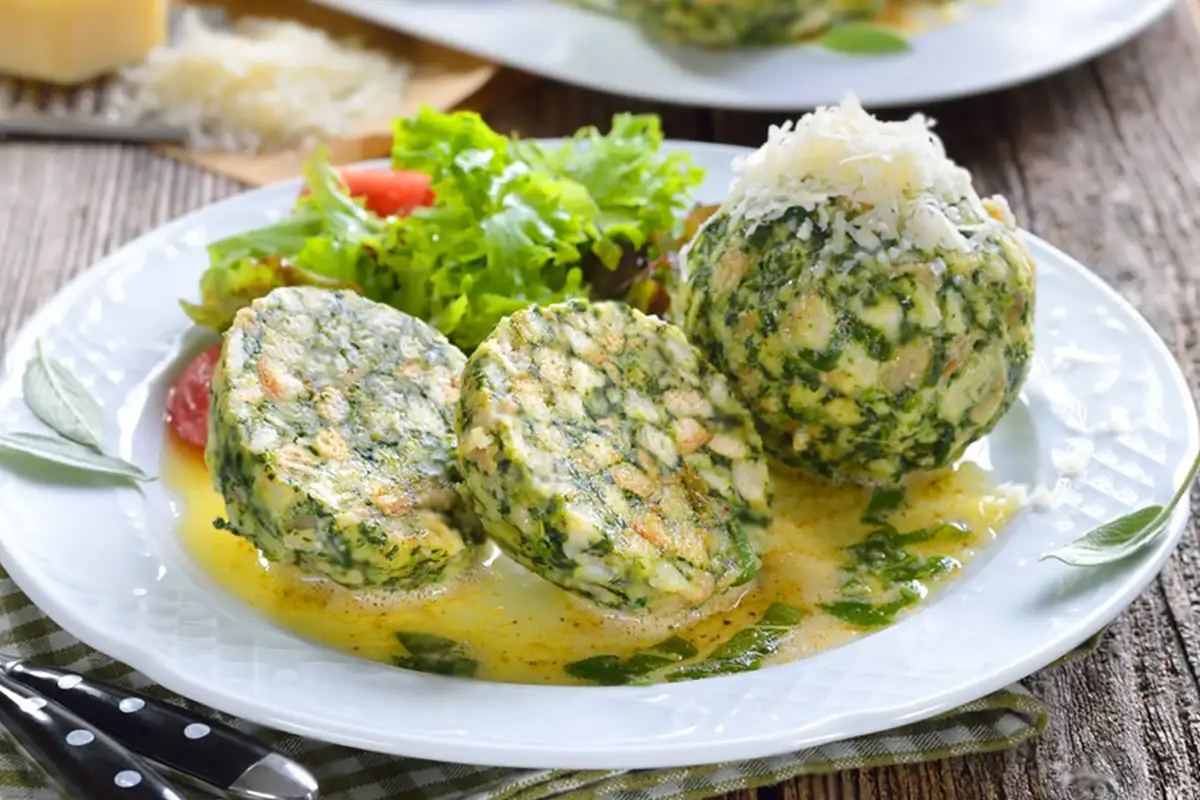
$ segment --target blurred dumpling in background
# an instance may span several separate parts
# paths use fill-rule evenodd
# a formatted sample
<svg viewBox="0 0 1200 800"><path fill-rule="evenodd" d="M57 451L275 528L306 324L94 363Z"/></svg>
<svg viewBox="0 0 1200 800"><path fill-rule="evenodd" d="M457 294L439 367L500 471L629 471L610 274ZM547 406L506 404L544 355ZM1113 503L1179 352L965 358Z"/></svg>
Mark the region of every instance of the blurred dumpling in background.
<svg viewBox="0 0 1200 800"><path fill-rule="evenodd" d="M618 9L624 17L639 25L649 37L665 42L696 45L716 49L728 49L791 43L810 37L831 26L845 21L874 19L889 4L884 0L616 0Z"/></svg>

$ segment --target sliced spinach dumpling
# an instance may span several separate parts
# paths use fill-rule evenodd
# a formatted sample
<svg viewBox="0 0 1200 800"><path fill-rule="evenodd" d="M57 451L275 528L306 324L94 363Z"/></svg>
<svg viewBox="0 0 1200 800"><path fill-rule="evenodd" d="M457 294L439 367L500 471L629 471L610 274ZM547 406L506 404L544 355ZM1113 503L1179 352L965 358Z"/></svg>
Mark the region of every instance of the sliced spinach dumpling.
<svg viewBox="0 0 1200 800"><path fill-rule="evenodd" d="M670 43L689 44L715 49L728 49L794 43L841 21L874 16L881 8L881 0L617 0L617 8L622 16L638 26L651 38Z"/></svg>
<svg viewBox="0 0 1200 800"><path fill-rule="evenodd" d="M459 494L452 421L465 356L433 328L412 317L349 292L312 288L279 288L240 311L226 337L212 381L213 401L206 459L216 487L224 497L231 531L249 540L270 560L286 563L349 587L419 588L438 583L470 564L477 529Z"/></svg>
<svg viewBox="0 0 1200 800"><path fill-rule="evenodd" d="M923 117L890 123L876 120L851 99L840 107L820 109L792 125L772 129L767 144L738 164L730 196L685 248L681 293L673 305L689 338L732 379L758 420L767 451L785 463L832 478L867 483L893 482L910 472L946 467L996 424L1017 397L1028 372L1033 349L1034 265L1003 198L980 199L966 170L952 163Z"/></svg>
<svg viewBox="0 0 1200 800"><path fill-rule="evenodd" d="M748 582L758 572L770 517L768 470L752 420L726 379L709 366L676 327L619 304L573 302L519 311L501 323L468 360L456 428L465 489L488 534L518 563L558 586L609 607L626 611L677 610L697 607L731 587Z"/></svg>

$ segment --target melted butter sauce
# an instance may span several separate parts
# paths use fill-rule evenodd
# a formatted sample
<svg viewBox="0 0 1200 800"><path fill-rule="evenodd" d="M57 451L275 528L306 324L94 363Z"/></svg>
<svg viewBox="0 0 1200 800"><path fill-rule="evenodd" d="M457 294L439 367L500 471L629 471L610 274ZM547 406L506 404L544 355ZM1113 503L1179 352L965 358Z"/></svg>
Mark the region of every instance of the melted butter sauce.
<svg viewBox="0 0 1200 800"><path fill-rule="evenodd" d="M819 483L779 471L773 473L776 515L762 572L754 585L721 601L724 607L669 619L636 621L600 611L525 571L488 546L475 569L462 579L431 592L392 594L355 591L300 574L285 565L267 564L247 541L213 527L213 520L224 515L223 503L211 485L199 452L170 438L162 475L182 500L185 510L179 522L179 535L192 558L228 591L287 629L336 649L386 663L403 653L394 634L398 631L436 634L462 642L479 662L478 678L519 683L577 683L564 672L564 664L599 654L626 656L678 632L705 653L755 621L774 600L810 610L769 664L795 660L851 640L863 632L816 608L817 604L837 599L846 546L862 540L868 531L859 520L869 498L868 490ZM964 523L973 531L970 536L915 545L910 550L920 555L946 555L965 563L991 541L1016 510L1012 501L991 490L987 473L971 462L951 470L915 480L908 488L904 505L889 519L900 530L920 529L946 520Z"/></svg>
<svg viewBox="0 0 1200 800"><path fill-rule="evenodd" d="M936 26L956 22L961 12L961 2L942 5L936 1L932 2L919 0L887 0L883 8L873 21L877 24L885 26L903 34L916 34Z"/></svg>
<svg viewBox="0 0 1200 800"><path fill-rule="evenodd" d="M883 9L874 20L876 23L899 29L908 29L913 23L913 12L911 0L887 0Z"/></svg>

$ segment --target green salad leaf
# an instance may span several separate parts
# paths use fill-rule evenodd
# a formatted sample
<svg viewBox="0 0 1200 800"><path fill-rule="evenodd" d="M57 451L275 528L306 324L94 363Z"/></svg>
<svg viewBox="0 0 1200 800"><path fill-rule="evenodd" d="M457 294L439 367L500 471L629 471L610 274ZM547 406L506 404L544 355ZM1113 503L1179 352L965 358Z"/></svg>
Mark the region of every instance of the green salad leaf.
<svg viewBox="0 0 1200 800"><path fill-rule="evenodd" d="M181 301L184 310L195 323L222 332L232 324L236 311L278 287L303 285L334 289L358 289L355 284L330 278L298 267L277 254L261 258L245 257L224 261L209 268L201 277L201 302L197 304Z"/></svg>
<svg viewBox="0 0 1200 800"><path fill-rule="evenodd" d="M307 285L350 289L431 323L466 351L477 345L500 319L532 303L547 304L591 294L624 299L638 277L647 274L649 259L674 240L678 216L703 174L684 154L662 154L662 130L654 116L617 115L609 135L587 127L557 150L498 134L473 112L445 114L427 108L396 123L392 155L394 168L428 173L435 202L404 217L381 218L350 197L323 150L315 154L304 168L309 193L298 201L291 217L265 227L219 241L209 247L210 267L202 276L199 303L183 302L183 308L195 322L222 332L240 308L280 286Z"/></svg>
<svg viewBox="0 0 1200 800"><path fill-rule="evenodd" d="M229 326L238 310L278 287L299 285L362 291L361 285L378 290L371 247L385 230L384 222L351 199L342 190L336 171L329 165L327 151L319 150L305 165L305 179L311 193L298 202L293 216L266 227L229 237L209 245L210 266L200 278L201 303L180 302L184 310L195 323L221 332Z"/></svg>
<svg viewBox="0 0 1200 800"><path fill-rule="evenodd" d="M682 230L681 214L691 193L702 181L704 173L683 153L662 154L661 149L664 137L659 118L653 115L618 114L613 118L610 132L604 135L592 126L582 128L559 147L548 148L531 141L517 141L514 145L525 161L583 185L601 212L596 222L601 236L591 244L591 252L601 266L610 271L617 271L628 248L644 252L647 262L654 259L666 248L671 247Z"/></svg>
<svg viewBox="0 0 1200 800"><path fill-rule="evenodd" d="M393 150L393 167L426 172L437 200L433 207L417 209L397 226L387 257L414 291L403 292L397 307L427 320L466 350L478 344L501 318L532 303L547 304L585 295L580 265L582 248L599 235L595 223L598 207L581 184L533 167L517 157L507 138L492 131L478 114L463 112L446 116L425 107L417 116L397 121Z"/></svg>

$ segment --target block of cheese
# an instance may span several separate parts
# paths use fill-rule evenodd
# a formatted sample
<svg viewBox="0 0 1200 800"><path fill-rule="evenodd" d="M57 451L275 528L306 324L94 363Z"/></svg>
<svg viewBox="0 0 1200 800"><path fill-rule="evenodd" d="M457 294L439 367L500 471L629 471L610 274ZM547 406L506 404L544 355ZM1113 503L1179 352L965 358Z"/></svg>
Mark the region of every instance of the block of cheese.
<svg viewBox="0 0 1200 800"><path fill-rule="evenodd" d="M0 73L61 84L80 83L100 76L125 65L141 61L167 38L167 0L0 0Z"/></svg>

